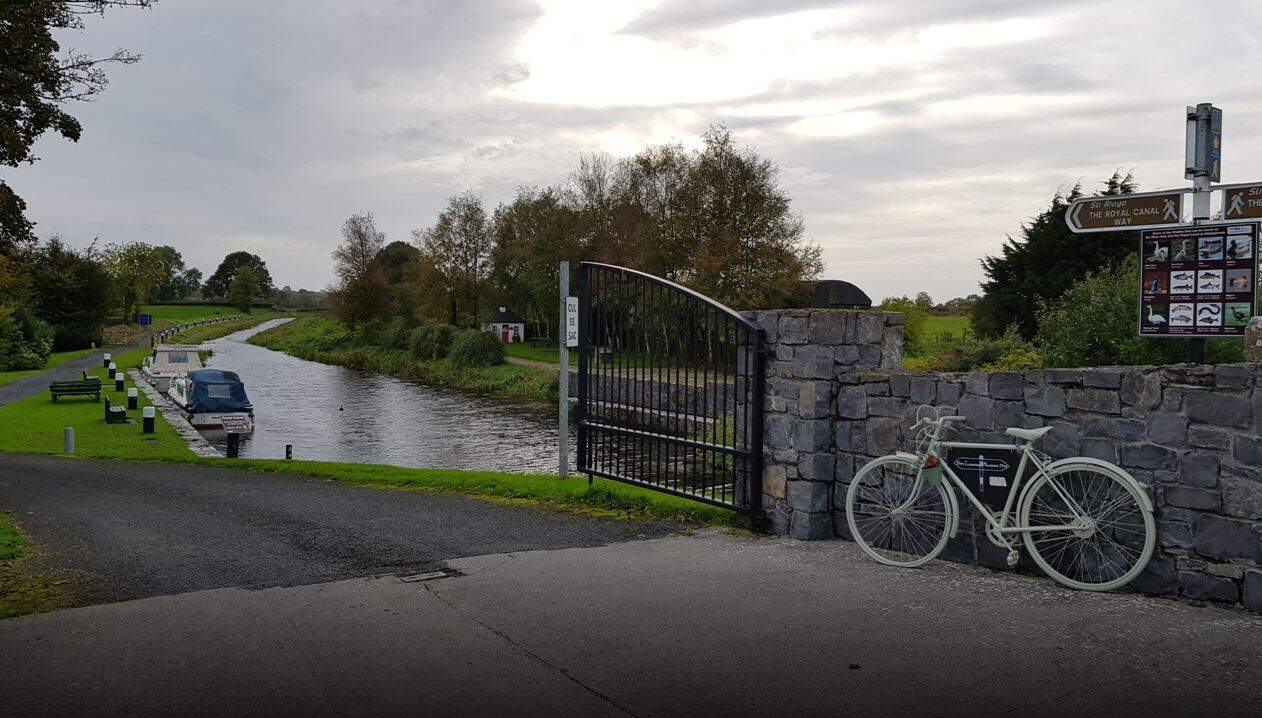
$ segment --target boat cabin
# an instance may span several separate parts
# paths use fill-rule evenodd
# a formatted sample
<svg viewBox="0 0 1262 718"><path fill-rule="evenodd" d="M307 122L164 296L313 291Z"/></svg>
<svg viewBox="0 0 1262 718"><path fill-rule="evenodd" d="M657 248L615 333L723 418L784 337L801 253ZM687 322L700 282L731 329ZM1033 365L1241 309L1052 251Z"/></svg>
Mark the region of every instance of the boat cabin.
<svg viewBox="0 0 1262 718"><path fill-rule="evenodd" d="M171 378L203 368L198 345L164 344L155 346L152 356L146 358L141 370L146 379L161 392L167 391L170 387Z"/></svg>

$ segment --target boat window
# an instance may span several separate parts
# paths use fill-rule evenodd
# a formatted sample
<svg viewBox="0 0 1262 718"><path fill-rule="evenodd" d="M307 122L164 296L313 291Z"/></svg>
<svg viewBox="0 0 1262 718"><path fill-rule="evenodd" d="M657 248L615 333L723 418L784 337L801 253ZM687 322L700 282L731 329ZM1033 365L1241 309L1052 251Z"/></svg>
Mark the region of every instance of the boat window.
<svg viewBox="0 0 1262 718"><path fill-rule="evenodd" d="M188 363L188 357L186 352L171 352L167 353L167 363Z"/></svg>
<svg viewBox="0 0 1262 718"><path fill-rule="evenodd" d="M211 398L232 398L231 389L231 384L207 384L207 395Z"/></svg>

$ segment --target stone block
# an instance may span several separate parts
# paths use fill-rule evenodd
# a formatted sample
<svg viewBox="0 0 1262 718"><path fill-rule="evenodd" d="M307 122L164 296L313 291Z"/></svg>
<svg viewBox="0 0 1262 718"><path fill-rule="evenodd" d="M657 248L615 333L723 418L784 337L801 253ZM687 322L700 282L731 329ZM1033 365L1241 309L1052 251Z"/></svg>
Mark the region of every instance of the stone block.
<svg viewBox="0 0 1262 718"><path fill-rule="evenodd" d="M1262 520L1262 483L1246 479L1225 476L1220 479L1222 498L1222 512L1230 516L1247 519Z"/></svg>
<svg viewBox="0 0 1262 718"><path fill-rule="evenodd" d="M1234 580L1240 580L1243 576L1245 567L1237 564L1226 564L1216 563L1207 565L1205 572L1211 575Z"/></svg>
<svg viewBox="0 0 1262 718"><path fill-rule="evenodd" d="M1203 572L1208 566L1208 562L1203 559L1193 556L1180 556L1176 558L1176 568L1180 571Z"/></svg>
<svg viewBox="0 0 1262 718"><path fill-rule="evenodd" d="M982 372L973 372L966 375L964 382L965 393L977 396L989 396L989 374Z"/></svg>
<svg viewBox="0 0 1262 718"><path fill-rule="evenodd" d="M1084 438L1082 442L1081 449L1082 455L1087 457L1100 459L1112 463L1117 463L1119 460L1119 448L1116 442L1110 439L1094 438Z"/></svg>
<svg viewBox="0 0 1262 718"><path fill-rule="evenodd" d="M952 407L956 406L962 395L962 385L956 382L944 381L939 381L937 385L937 391L935 399L937 406Z"/></svg>
<svg viewBox="0 0 1262 718"><path fill-rule="evenodd" d="M866 451L866 442L865 421L838 421L835 425L835 436L836 448L840 451L859 453Z"/></svg>
<svg viewBox="0 0 1262 718"><path fill-rule="evenodd" d="M1236 460L1251 466L1262 466L1262 438L1237 434L1232 442L1232 457Z"/></svg>
<svg viewBox="0 0 1262 718"><path fill-rule="evenodd" d="M933 377L921 376L911 377L910 386L909 397L911 401L917 404L932 404L936 397L937 382Z"/></svg>
<svg viewBox="0 0 1262 718"><path fill-rule="evenodd" d="M967 424L971 427L977 429L994 429L994 404L993 399L966 395L960 399L957 409L960 415L966 417Z"/></svg>
<svg viewBox="0 0 1262 718"><path fill-rule="evenodd" d="M1082 377L1082 382L1084 386L1088 387L1112 389L1119 389L1121 385L1122 372L1114 370L1088 370L1083 372Z"/></svg>
<svg viewBox="0 0 1262 718"><path fill-rule="evenodd" d="M1179 482L1183 485L1200 488L1212 488L1217 486L1219 479L1220 463L1217 455L1205 452L1189 452L1182 457Z"/></svg>
<svg viewBox="0 0 1262 718"><path fill-rule="evenodd" d="M831 422L826 419L804 419L794 421L794 433L793 448L799 452L808 453L823 451L831 447L832 437L832 431Z"/></svg>
<svg viewBox="0 0 1262 718"><path fill-rule="evenodd" d="M827 482L795 480L789 480L787 484L787 495L789 507L796 512L823 512L828 510L831 490L831 484Z"/></svg>
<svg viewBox="0 0 1262 718"><path fill-rule="evenodd" d="M1048 369L1043 371L1044 380L1050 383L1073 385L1081 384L1082 380L1082 371L1075 369L1065 369Z"/></svg>
<svg viewBox="0 0 1262 718"><path fill-rule="evenodd" d="M1214 385L1215 368L1211 365L1185 363L1181 364L1167 365L1160 367L1160 372L1167 383L1180 385L1209 387Z"/></svg>
<svg viewBox="0 0 1262 718"><path fill-rule="evenodd" d="M808 318L804 316L795 316L784 314L780 317L777 329L779 343L797 345L806 343L808 339Z"/></svg>
<svg viewBox="0 0 1262 718"><path fill-rule="evenodd" d="M811 345L798 348L795 354L792 365L792 375L797 378L812 379L827 379L832 377L834 360L832 352L829 348Z"/></svg>
<svg viewBox="0 0 1262 718"><path fill-rule="evenodd" d="M1016 401L994 400L994 428L1023 427L1025 418L1023 401Z"/></svg>
<svg viewBox="0 0 1262 718"><path fill-rule="evenodd" d="M1158 519L1157 524L1158 534L1157 538L1159 546L1170 548L1193 548L1193 532L1192 525L1187 522Z"/></svg>
<svg viewBox="0 0 1262 718"><path fill-rule="evenodd" d="M834 457L834 480L848 482L853 478L855 472L855 461L853 456L848 454L839 454Z"/></svg>
<svg viewBox="0 0 1262 718"><path fill-rule="evenodd" d="M1025 405L1025 411L1030 414L1047 417L1060 417L1064 415L1066 408L1065 390L1059 386L1047 385L1026 387L1023 392L1023 397Z"/></svg>
<svg viewBox="0 0 1262 718"><path fill-rule="evenodd" d="M1143 409L1155 409L1162 403L1162 381L1160 375L1155 372L1147 371L1140 369L1130 369L1123 374L1120 386L1119 397L1124 404Z"/></svg>
<svg viewBox="0 0 1262 718"><path fill-rule="evenodd" d="M830 482L834 480L835 456L830 453L817 453L813 454L807 454L799 457L798 466L798 472L801 479L809 481L826 481Z"/></svg>
<svg viewBox="0 0 1262 718"><path fill-rule="evenodd" d="M773 449L792 448L794 427L791 419L786 416L772 415L766 417L764 421L764 441L767 447Z"/></svg>
<svg viewBox="0 0 1262 718"><path fill-rule="evenodd" d="M1179 586L1181 595L1192 599L1212 601L1233 604L1238 601L1238 589L1234 581L1201 573L1188 573L1179 573Z"/></svg>
<svg viewBox="0 0 1262 718"><path fill-rule="evenodd" d="M1172 558L1160 555L1154 555L1144 570L1130 583L1131 587L1140 592L1152 595L1167 595L1175 592L1178 587L1178 578Z"/></svg>
<svg viewBox="0 0 1262 718"><path fill-rule="evenodd" d="M1209 511L1218 511L1221 506L1221 495L1214 491L1177 485L1172 485L1164 488L1163 493L1165 503L1172 506Z"/></svg>
<svg viewBox="0 0 1262 718"><path fill-rule="evenodd" d="M784 465L775 464L766 466L763 473L763 490L764 494L780 499L786 498L786 488L787 474Z"/></svg>
<svg viewBox="0 0 1262 718"><path fill-rule="evenodd" d="M1242 364L1224 364L1215 366L1215 386L1224 389L1240 389L1250 387L1254 381L1249 366Z"/></svg>
<svg viewBox="0 0 1262 718"><path fill-rule="evenodd" d="M1054 457L1062 458L1081 454L1081 447L1083 440L1082 431L1077 425L1062 421L1048 422L1054 429L1041 442L1042 449Z"/></svg>
<svg viewBox="0 0 1262 718"><path fill-rule="evenodd" d="M806 381L801 384L798 399L798 413L802 418L815 419L828 417L831 410L830 404L831 394L831 383L827 381Z"/></svg>
<svg viewBox="0 0 1262 718"><path fill-rule="evenodd" d="M891 396L890 381L865 381L862 385L867 396Z"/></svg>
<svg viewBox="0 0 1262 718"><path fill-rule="evenodd" d="M853 312L832 310L813 311L808 321L808 340L814 344L839 345L853 341L854 331L854 325Z"/></svg>
<svg viewBox="0 0 1262 718"><path fill-rule="evenodd" d="M863 386L844 386L839 389L837 401L837 416L843 418L862 419L867 417L868 410L867 406L868 398Z"/></svg>
<svg viewBox="0 0 1262 718"><path fill-rule="evenodd" d="M883 341L885 325L885 320L882 314L878 312L859 312L854 315L856 319L856 328L855 341L859 344L864 344L868 345L879 344Z"/></svg>
<svg viewBox="0 0 1262 718"><path fill-rule="evenodd" d="M894 452L899 447L900 425L897 420L888 418L871 418L866 423L866 449L868 453L879 456Z"/></svg>
<svg viewBox="0 0 1262 718"><path fill-rule="evenodd" d="M1233 434L1224 430L1202 425L1189 425L1187 432L1187 441L1188 445L1201 448L1220 449L1226 449L1231 446Z"/></svg>
<svg viewBox="0 0 1262 718"><path fill-rule="evenodd" d="M1249 362L1262 362L1262 317L1254 317L1250 321L1246 328L1243 340L1243 355L1245 360Z"/></svg>
<svg viewBox="0 0 1262 718"><path fill-rule="evenodd" d="M770 345L778 343L778 329L779 317L777 313L773 311L761 311L746 314L748 315L753 314L753 321L763 330L766 343Z"/></svg>
<svg viewBox="0 0 1262 718"><path fill-rule="evenodd" d="M1147 469L1169 469L1176 467L1178 456L1174 451L1154 444L1136 444L1121 446L1121 462L1123 466Z"/></svg>
<svg viewBox="0 0 1262 718"><path fill-rule="evenodd" d="M1018 372L996 372L991 374L989 382L989 396L994 399L1013 400L1019 400L1023 398L1023 376Z"/></svg>
<svg viewBox="0 0 1262 718"><path fill-rule="evenodd" d="M791 362L795 352L794 347L795 346L780 344L775 347L774 355L776 360L784 362Z"/></svg>
<svg viewBox="0 0 1262 718"><path fill-rule="evenodd" d="M1252 408L1248 397L1213 392L1195 391L1188 391L1184 397L1186 413L1192 421L1222 426L1243 427L1252 425Z"/></svg>
<svg viewBox="0 0 1262 718"><path fill-rule="evenodd" d="M1242 603L1246 609L1257 612L1262 612L1262 570L1254 569L1247 569L1243 576L1242 587Z"/></svg>
<svg viewBox="0 0 1262 718"><path fill-rule="evenodd" d="M908 397L910 394L911 376L904 373L900 373L893 375L890 379L890 395L900 397Z"/></svg>
<svg viewBox="0 0 1262 718"><path fill-rule="evenodd" d="M1121 403L1118 392L1099 388L1070 388L1066 394L1066 403L1069 408L1093 412L1119 414L1121 409Z"/></svg>
<svg viewBox="0 0 1262 718"><path fill-rule="evenodd" d="M857 348L858 352L858 358L854 365L872 368L884 367L884 357L882 348L878 346L861 346Z"/></svg>
<svg viewBox="0 0 1262 718"><path fill-rule="evenodd" d="M1195 550L1202 556L1219 559L1243 559L1262 564L1262 524L1258 523L1227 518L1211 514L1202 514L1197 522L1194 532L1194 540Z"/></svg>
<svg viewBox="0 0 1262 718"><path fill-rule="evenodd" d="M1162 445L1174 447L1183 446L1187 438L1188 422L1187 418L1180 414L1168 412L1152 412L1148 418L1148 437L1152 442Z"/></svg>
<svg viewBox="0 0 1262 718"><path fill-rule="evenodd" d="M907 400L896 397L869 397L867 401L869 416L892 417L900 417L908 407Z"/></svg>
<svg viewBox="0 0 1262 718"><path fill-rule="evenodd" d="M1146 424L1141 419L1111 418L1090 418L1085 421L1084 435L1091 437L1106 437L1124 441L1143 441L1148 435Z"/></svg>
<svg viewBox="0 0 1262 718"><path fill-rule="evenodd" d="M800 540L820 540L833 538L832 523L832 516L828 513L806 513L793 510L790 521L789 534L792 538Z"/></svg>

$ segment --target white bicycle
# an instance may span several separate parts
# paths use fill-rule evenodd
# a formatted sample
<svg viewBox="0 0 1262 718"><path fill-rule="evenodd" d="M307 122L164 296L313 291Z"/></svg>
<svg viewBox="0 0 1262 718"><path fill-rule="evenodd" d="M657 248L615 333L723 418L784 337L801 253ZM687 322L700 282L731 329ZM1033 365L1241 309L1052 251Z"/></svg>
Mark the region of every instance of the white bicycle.
<svg viewBox="0 0 1262 718"><path fill-rule="evenodd" d="M1019 559L1018 536L1037 565L1057 582L1075 589L1102 591L1124 586L1145 569L1153 551L1156 535L1152 504L1137 481L1121 468L1098 458L1076 457L1054 461L1032 448L1035 442L1052 430L1051 426L1035 429L1008 428L1005 433L1023 441L1019 462L1001 511L993 511L981 502L942 456L952 450L1013 452L1015 445L942 441L943 430L965 417L939 415L933 407L921 406L911 429L916 435L916 453L896 453L869 461L854 477L847 492L845 508L849 530L863 551L880 563L904 567L920 566L936 557L958 530L960 508L956 493L957 488L985 518L987 539L1008 551L1007 563L1014 567ZM1027 482L1025 475L1030 466L1034 469Z"/></svg>

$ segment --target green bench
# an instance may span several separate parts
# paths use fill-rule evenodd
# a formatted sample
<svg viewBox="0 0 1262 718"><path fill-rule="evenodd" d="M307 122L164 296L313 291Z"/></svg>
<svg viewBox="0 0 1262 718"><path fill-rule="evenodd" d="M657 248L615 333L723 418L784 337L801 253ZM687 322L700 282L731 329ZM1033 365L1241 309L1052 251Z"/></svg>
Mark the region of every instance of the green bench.
<svg viewBox="0 0 1262 718"><path fill-rule="evenodd" d="M127 423L126 409L122 406L113 405L107 395L105 398L105 423L110 424L120 424Z"/></svg>
<svg viewBox="0 0 1262 718"><path fill-rule="evenodd" d="M58 381L50 383L49 388L53 402L64 396L90 396L99 403L102 391L102 381L96 377L88 377L82 380Z"/></svg>

